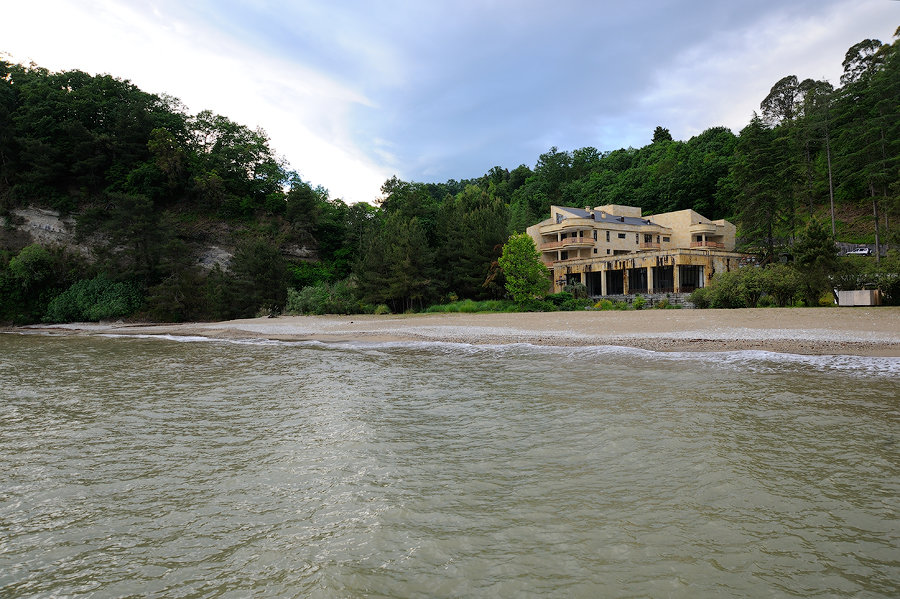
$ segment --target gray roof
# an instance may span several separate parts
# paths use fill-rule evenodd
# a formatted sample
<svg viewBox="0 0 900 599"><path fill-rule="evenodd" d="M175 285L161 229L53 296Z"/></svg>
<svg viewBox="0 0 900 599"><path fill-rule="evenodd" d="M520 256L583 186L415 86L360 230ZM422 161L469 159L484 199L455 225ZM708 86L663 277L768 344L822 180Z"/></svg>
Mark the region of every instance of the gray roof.
<svg viewBox="0 0 900 599"><path fill-rule="evenodd" d="M600 211L565 207L564 210L578 218L587 218L596 220L597 222L620 223L637 226L653 224L650 220L637 217L627 217L611 215Z"/></svg>

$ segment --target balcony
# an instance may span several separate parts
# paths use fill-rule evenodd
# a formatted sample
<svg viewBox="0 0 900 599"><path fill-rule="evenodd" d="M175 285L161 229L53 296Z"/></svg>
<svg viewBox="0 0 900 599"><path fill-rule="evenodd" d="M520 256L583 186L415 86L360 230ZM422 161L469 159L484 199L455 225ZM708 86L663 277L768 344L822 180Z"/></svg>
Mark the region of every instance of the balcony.
<svg viewBox="0 0 900 599"><path fill-rule="evenodd" d="M694 223L689 228L689 232L692 234L715 234L717 230L717 225L713 223Z"/></svg>
<svg viewBox="0 0 900 599"><path fill-rule="evenodd" d="M640 250L658 250L662 247L660 243L644 242L640 244Z"/></svg>
<svg viewBox="0 0 900 599"><path fill-rule="evenodd" d="M547 242L541 244L539 249L542 251L571 248L592 247L595 242L592 238L584 237L572 237L557 241Z"/></svg>
<svg viewBox="0 0 900 599"><path fill-rule="evenodd" d="M695 241L690 243L690 248L701 248L720 249L724 249L725 245L722 243L711 241L699 242Z"/></svg>

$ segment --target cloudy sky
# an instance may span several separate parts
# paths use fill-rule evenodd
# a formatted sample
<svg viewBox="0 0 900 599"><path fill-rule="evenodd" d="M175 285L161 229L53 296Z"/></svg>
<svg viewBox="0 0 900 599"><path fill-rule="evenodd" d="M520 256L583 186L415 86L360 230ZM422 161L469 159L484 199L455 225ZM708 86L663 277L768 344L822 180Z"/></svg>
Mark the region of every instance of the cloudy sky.
<svg viewBox="0 0 900 599"><path fill-rule="evenodd" d="M350 202L376 200L382 183L394 173L402 179L427 182L477 177L494 167L534 166L538 156L554 145L565 151L587 146L604 150L647 145L656 125L667 127L676 139L686 139L718 124L739 132L775 82L788 74L838 81L846 48L867 37L889 42L900 21L900 2L891 0L634 0L627 2L575 0L27 0L5 6L0 51L20 62L32 61L51 70L75 69L127 78L146 91L177 96L193 114L208 108L244 125L266 129L273 147L305 179Z"/></svg>

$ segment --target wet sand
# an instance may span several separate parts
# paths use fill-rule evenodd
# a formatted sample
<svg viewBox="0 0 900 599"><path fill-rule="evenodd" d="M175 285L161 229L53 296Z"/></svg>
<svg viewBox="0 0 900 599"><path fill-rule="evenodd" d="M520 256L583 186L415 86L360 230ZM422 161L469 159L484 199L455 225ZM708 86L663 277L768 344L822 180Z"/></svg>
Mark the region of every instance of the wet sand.
<svg viewBox="0 0 900 599"><path fill-rule="evenodd" d="M234 339L315 340L326 342L433 341L478 344L529 343L539 345L570 346L617 345L659 351L718 351L757 350L810 355L850 355L900 357L900 307L871 308L601 311L497 314L452 314L317 316L288 316L207 323L161 324L109 323L78 323L62 325L37 325L7 330L33 333L72 334L174 335Z"/></svg>

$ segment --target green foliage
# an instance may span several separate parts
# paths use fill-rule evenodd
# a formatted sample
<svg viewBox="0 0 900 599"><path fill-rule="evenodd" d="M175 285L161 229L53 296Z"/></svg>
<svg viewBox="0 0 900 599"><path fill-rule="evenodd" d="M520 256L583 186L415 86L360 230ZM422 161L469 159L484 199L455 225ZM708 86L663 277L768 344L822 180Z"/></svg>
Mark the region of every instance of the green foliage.
<svg viewBox="0 0 900 599"><path fill-rule="evenodd" d="M131 283L115 283L102 276L98 276L92 279L85 279L77 282L50 302L44 320L48 322L99 321L131 315L140 308L143 298L139 287Z"/></svg>
<svg viewBox="0 0 900 599"><path fill-rule="evenodd" d="M608 299L602 299L594 305L594 308L600 310L605 311L614 310L614 305L612 301Z"/></svg>
<svg viewBox="0 0 900 599"><path fill-rule="evenodd" d="M506 280L506 290L515 302L520 303L533 299L544 294L550 286L549 273L541 261L540 256L531 237L524 233L511 236L503 247L501 256L498 261L499 265L503 270Z"/></svg>
<svg viewBox="0 0 900 599"><path fill-rule="evenodd" d="M579 283L574 283L568 284L563 287L563 291L571 294L575 298L583 299L588 297L587 287L583 283L577 282Z"/></svg>
<svg viewBox="0 0 900 599"><path fill-rule="evenodd" d="M14 255L6 252L0 252L0 322L11 322L17 324L25 324L39 321L46 311L48 303L83 272L81 261L58 248L45 248L38 245L31 245L24 248Z"/></svg>
<svg viewBox="0 0 900 599"><path fill-rule="evenodd" d="M254 239L243 242L236 250L231 263L233 294L232 300L235 316L251 316L261 309L268 311L279 311L285 304L287 297L287 286L288 274L287 265L277 247L261 239Z"/></svg>
<svg viewBox="0 0 900 599"><path fill-rule="evenodd" d="M513 302L505 300L491 300L475 301L467 299L468 300L457 301L446 304L439 304L428 307L424 312L431 313L484 313L513 312L518 310L518 305Z"/></svg>
<svg viewBox="0 0 900 599"><path fill-rule="evenodd" d="M719 273L714 277L709 287L698 289L691 294L690 301L698 308L739 308L777 306L781 307L793 305L796 299L804 297L805 287L808 281L802 269L797 267L783 264L774 264L762 268L748 267L729 272ZM818 305L819 296L815 296L812 302L806 302L810 305Z"/></svg>
<svg viewBox="0 0 900 599"><path fill-rule="evenodd" d="M292 288L288 290L286 312L297 314L351 314L363 312L363 309L348 281L340 281L333 284L323 283L305 287L298 291Z"/></svg>
<svg viewBox="0 0 900 599"><path fill-rule="evenodd" d="M642 310L645 306L646 300L642 295L637 295L632 302L632 307L636 310Z"/></svg>
<svg viewBox="0 0 900 599"><path fill-rule="evenodd" d="M706 309L710 307L709 288L697 288L689 295L689 301L698 309Z"/></svg>
<svg viewBox="0 0 900 599"><path fill-rule="evenodd" d="M802 287L802 299L809 305L816 305L820 297L832 289L831 278L838 268L838 251L831 239L818 222L812 220L794 248L794 259L801 275Z"/></svg>
<svg viewBox="0 0 900 599"><path fill-rule="evenodd" d="M385 304L379 304L374 308L373 314L378 315L387 315L391 314L390 308Z"/></svg>

